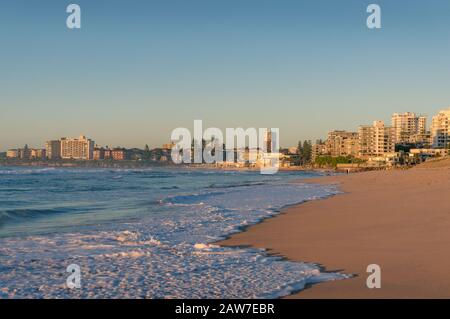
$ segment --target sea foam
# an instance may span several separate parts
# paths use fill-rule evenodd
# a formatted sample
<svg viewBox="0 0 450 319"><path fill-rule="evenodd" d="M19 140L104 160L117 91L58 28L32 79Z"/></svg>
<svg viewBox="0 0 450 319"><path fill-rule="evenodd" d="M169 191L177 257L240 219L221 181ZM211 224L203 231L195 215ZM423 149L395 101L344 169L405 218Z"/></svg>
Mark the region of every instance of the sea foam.
<svg viewBox="0 0 450 319"><path fill-rule="evenodd" d="M277 213L285 206L325 197L338 193L334 186L323 186L288 182L302 175L289 175L269 179L254 174L184 171L178 173L171 171L120 171L121 179L112 179L118 172L102 170L98 177L90 173L79 176L89 188L102 189L103 183L112 183L109 191L93 191L92 204L108 203L109 215L96 215L94 211L86 213L87 218L80 221L83 211L59 215L56 221L49 219L53 223L61 223L54 230L26 236L19 233L15 236L4 236L0 241L0 298L271 298L283 296L302 289L308 284L324 281L348 278L344 273L325 273L315 264L288 261L278 257L269 256L264 249L238 248L218 246L215 242ZM65 271L69 264L78 264L82 272L82 288L71 290L65 288L65 281L68 275ZM77 190L78 184L68 179L67 191L91 208L86 200L92 198ZM68 219L73 223L79 223L76 229L61 230L61 226ZM50 173L39 173L38 177L59 174L54 171ZM64 171L60 174L72 176L70 172ZM101 222L108 216L110 222ZM31 225L41 225L33 220ZM67 194L57 195L63 199Z"/></svg>

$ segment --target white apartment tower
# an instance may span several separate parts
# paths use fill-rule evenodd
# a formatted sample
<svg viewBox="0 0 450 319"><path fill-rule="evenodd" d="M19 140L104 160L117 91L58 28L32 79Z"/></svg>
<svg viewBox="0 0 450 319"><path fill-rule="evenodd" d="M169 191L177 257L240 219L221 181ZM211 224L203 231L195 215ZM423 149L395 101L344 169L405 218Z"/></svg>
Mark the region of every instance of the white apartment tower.
<svg viewBox="0 0 450 319"><path fill-rule="evenodd" d="M419 116L414 113L407 112L405 113L394 113L391 119L391 123L394 130L395 138L395 143L399 144L406 143L413 143L419 141L426 142L427 122L427 116Z"/></svg>
<svg viewBox="0 0 450 319"><path fill-rule="evenodd" d="M89 160L93 159L94 143L91 139L87 139L83 134L78 138L61 138L61 158L66 159L76 159Z"/></svg>
<svg viewBox="0 0 450 319"><path fill-rule="evenodd" d="M382 156L386 154L395 152L395 132L394 128L389 126L385 126L384 121L374 121L373 125L360 126L358 134L359 134L359 156L362 157Z"/></svg>
<svg viewBox="0 0 450 319"><path fill-rule="evenodd" d="M434 148L448 148L450 144L450 107L449 109L440 111L437 115L433 117L431 129L431 133L432 143Z"/></svg>

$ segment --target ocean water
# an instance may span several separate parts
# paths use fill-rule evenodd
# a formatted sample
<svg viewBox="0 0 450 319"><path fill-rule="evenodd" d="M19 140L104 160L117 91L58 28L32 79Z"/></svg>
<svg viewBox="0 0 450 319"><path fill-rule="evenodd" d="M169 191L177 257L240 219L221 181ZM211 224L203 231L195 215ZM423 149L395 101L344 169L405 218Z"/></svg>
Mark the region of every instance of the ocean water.
<svg viewBox="0 0 450 319"><path fill-rule="evenodd" d="M283 296L301 289L307 284L346 278L344 274L322 272L316 264L293 262L270 256L262 249L219 247L215 242L250 225L276 214L285 206L333 195L339 191L332 186L323 186L299 183L299 179L316 176L320 173L296 172L281 172L273 176L261 175L257 172L151 168L147 169L122 169L32 168L0 167L0 298L271 298ZM81 272L81 288L67 289L66 280L70 274L65 269L72 264L79 265Z"/></svg>

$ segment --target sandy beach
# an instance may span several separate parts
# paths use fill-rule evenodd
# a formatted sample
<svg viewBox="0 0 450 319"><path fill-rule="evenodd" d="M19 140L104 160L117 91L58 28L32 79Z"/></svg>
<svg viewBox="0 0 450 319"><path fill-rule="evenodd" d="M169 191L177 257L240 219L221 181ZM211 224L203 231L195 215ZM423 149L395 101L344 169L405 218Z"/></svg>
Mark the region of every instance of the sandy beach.
<svg viewBox="0 0 450 319"><path fill-rule="evenodd" d="M339 271L349 274L356 274L354 278L339 281L320 283L287 298L450 298L450 203L448 199L450 188L450 169L448 163L442 162L437 164L426 165L408 170L377 171L319 178L307 182L316 183L337 183L344 193L324 200L312 201L287 209L281 214L249 228L244 232L235 235L219 244L233 246L248 245L261 248L268 248L271 253L283 256L291 260L318 263L328 271ZM369 264L378 264L381 268L381 289L369 289L366 285L367 274L366 269Z"/></svg>

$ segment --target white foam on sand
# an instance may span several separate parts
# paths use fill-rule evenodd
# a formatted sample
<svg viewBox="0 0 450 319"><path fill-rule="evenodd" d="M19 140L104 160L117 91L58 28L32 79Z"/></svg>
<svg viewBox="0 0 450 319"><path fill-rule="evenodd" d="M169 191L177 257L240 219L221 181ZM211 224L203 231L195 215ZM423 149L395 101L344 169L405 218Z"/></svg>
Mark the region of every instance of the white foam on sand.
<svg viewBox="0 0 450 319"><path fill-rule="evenodd" d="M231 188L200 193L169 197L162 200L161 205L178 206L176 213L152 215L136 222L124 223L108 227L98 226L97 230L18 238L0 238L0 298L273 298L287 295L302 289L308 284L324 281L344 279L347 275L336 273L323 273L316 264L287 261L277 257L268 256L264 250L256 249L221 247L213 243L247 226L258 222L277 213L282 207L307 200L329 196L338 193L334 187L302 184L281 184ZM70 290L65 287L67 266L74 263L81 267L81 289Z"/></svg>

